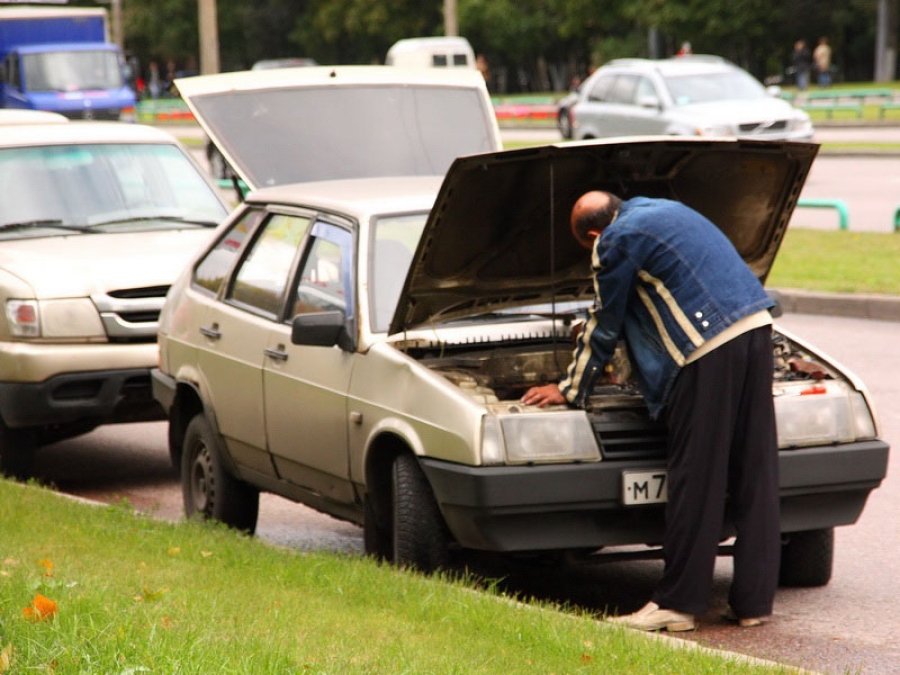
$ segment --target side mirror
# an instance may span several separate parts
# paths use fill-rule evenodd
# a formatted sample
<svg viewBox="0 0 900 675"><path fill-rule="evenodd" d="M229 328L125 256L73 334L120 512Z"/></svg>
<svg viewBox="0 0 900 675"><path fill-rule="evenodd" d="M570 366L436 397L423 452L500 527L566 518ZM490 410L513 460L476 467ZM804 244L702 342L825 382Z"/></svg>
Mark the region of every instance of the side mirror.
<svg viewBox="0 0 900 675"><path fill-rule="evenodd" d="M351 337L346 328L346 321L343 312L337 311L298 314L292 321L291 340L292 344L310 346L331 347L336 345L345 351L352 351L354 347Z"/></svg>
<svg viewBox="0 0 900 675"><path fill-rule="evenodd" d="M638 97L637 102L638 106L643 108L654 109L659 109L661 106L660 101L658 97L653 95L643 95Z"/></svg>

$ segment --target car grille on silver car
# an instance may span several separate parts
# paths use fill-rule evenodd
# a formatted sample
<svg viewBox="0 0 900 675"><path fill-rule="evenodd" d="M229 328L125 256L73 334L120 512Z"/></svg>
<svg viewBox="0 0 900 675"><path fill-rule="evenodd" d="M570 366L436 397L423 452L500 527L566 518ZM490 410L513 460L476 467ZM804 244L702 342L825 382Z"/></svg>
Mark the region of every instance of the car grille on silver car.
<svg viewBox="0 0 900 675"><path fill-rule="evenodd" d="M758 134L762 135L772 133L784 132L788 127L788 122L785 120L776 120L778 121L760 122L746 123L738 125L740 133L745 134Z"/></svg>
<svg viewBox="0 0 900 675"><path fill-rule="evenodd" d="M159 316L169 286L154 286L142 288L125 289L92 295L92 300L97 308L109 340L113 342L148 342L156 340Z"/></svg>

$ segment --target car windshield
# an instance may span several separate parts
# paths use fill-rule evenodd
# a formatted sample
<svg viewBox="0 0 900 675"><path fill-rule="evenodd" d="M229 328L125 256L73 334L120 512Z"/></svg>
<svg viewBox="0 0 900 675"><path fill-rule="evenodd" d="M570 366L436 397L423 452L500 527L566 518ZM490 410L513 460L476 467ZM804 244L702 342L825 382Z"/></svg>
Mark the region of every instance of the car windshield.
<svg viewBox="0 0 900 675"><path fill-rule="evenodd" d="M95 231L127 231L218 224L228 212L195 166L177 146L160 144L84 144L0 149L0 194L5 195L0 205L0 238L54 236Z"/></svg>
<svg viewBox="0 0 900 675"><path fill-rule="evenodd" d="M64 51L27 54L23 56L25 82L29 91L76 91L88 89L111 89L125 87L121 66L116 52L105 50L85 50L83 51Z"/></svg>
<svg viewBox="0 0 900 675"><path fill-rule="evenodd" d="M470 87L412 87L398 84L345 87L310 87L226 92L193 97L193 101L223 153L235 160L234 164L254 188L297 182L384 176L444 175L455 157L494 151L492 130L484 123L490 116L477 89Z"/></svg>
<svg viewBox="0 0 900 675"><path fill-rule="evenodd" d="M675 106L726 100L740 100L764 98L767 94L761 84L747 73L738 70L730 71L666 76L665 82Z"/></svg>
<svg viewBox="0 0 900 675"><path fill-rule="evenodd" d="M373 332L386 332L396 309L398 300L409 269L413 254L416 249L427 219L427 212L408 215L389 216L378 218L372 229L372 237L369 288L370 323Z"/></svg>

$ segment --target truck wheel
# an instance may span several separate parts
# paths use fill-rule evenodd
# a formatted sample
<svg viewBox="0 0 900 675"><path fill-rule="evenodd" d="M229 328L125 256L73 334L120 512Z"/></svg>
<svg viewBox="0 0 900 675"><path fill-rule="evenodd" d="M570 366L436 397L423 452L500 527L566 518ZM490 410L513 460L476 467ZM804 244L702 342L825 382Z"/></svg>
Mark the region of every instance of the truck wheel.
<svg viewBox="0 0 900 675"><path fill-rule="evenodd" d="M816 530L787 533L782 547L779 583L783 586L796 587L814 587L826 585L830 581L833 567L834 541L834 528Z"/></svg>
<svg viewBox="0 0 900 675"><path fill-rule="evenodd" d="M450 566L449 548L451 537L433 495L429 484L415 456L408 454L400 454L395 459L392 472L393 520L393 560L398 566L411 568L427 573Z"/></svg>
<svg viewBox="0 0 900 675"><path fill-rule="evenodd" d="M233 528L252 534L256 528L259 505L259 490L234 477L225 470L218 447L218 439L203 415L198 413L191 421L186 430L182 452L181 476L185 513L187 517L197 516L221 522Z"/></svg>
<svg viewBox="0 0 900 675"><path fill-rule="evenodd" d="M0 420L0 474L24 482L33 476L37 446L37 435L35 430L30 428L12 429Z"/></svg>

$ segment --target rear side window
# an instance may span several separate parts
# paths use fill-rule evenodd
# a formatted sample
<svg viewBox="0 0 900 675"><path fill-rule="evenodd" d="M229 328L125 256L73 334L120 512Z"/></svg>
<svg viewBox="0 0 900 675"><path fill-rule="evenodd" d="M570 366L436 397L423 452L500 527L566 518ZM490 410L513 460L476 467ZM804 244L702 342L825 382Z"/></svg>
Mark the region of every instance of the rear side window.
<svg viewBox="0 0 900 675"><path fill-rule="evenodd" d="M637 77L629 75L621 75L616 78L615 83L608 95L610 102L625 104L633 104L635 101L635 95L637 84Z"/></svg>
<svg viewBox="0 0 900 675"><path fill-rule="evenodd" d="M230 272L248 236L263 217L264 212L259 210L249 210L237 221L232 226L212 249L201 260L195 268L192 280L194 285L206 290L213 294L217 294L224 280Z"/></svg>
<svg viewBox="0 0 900 675"><path fill-rule="evenodd" d="M609 93L612 89L618 76L612 75L601 77L595 84L590 91L587 98L592 101L605 102L609 101Z"/></svg>

